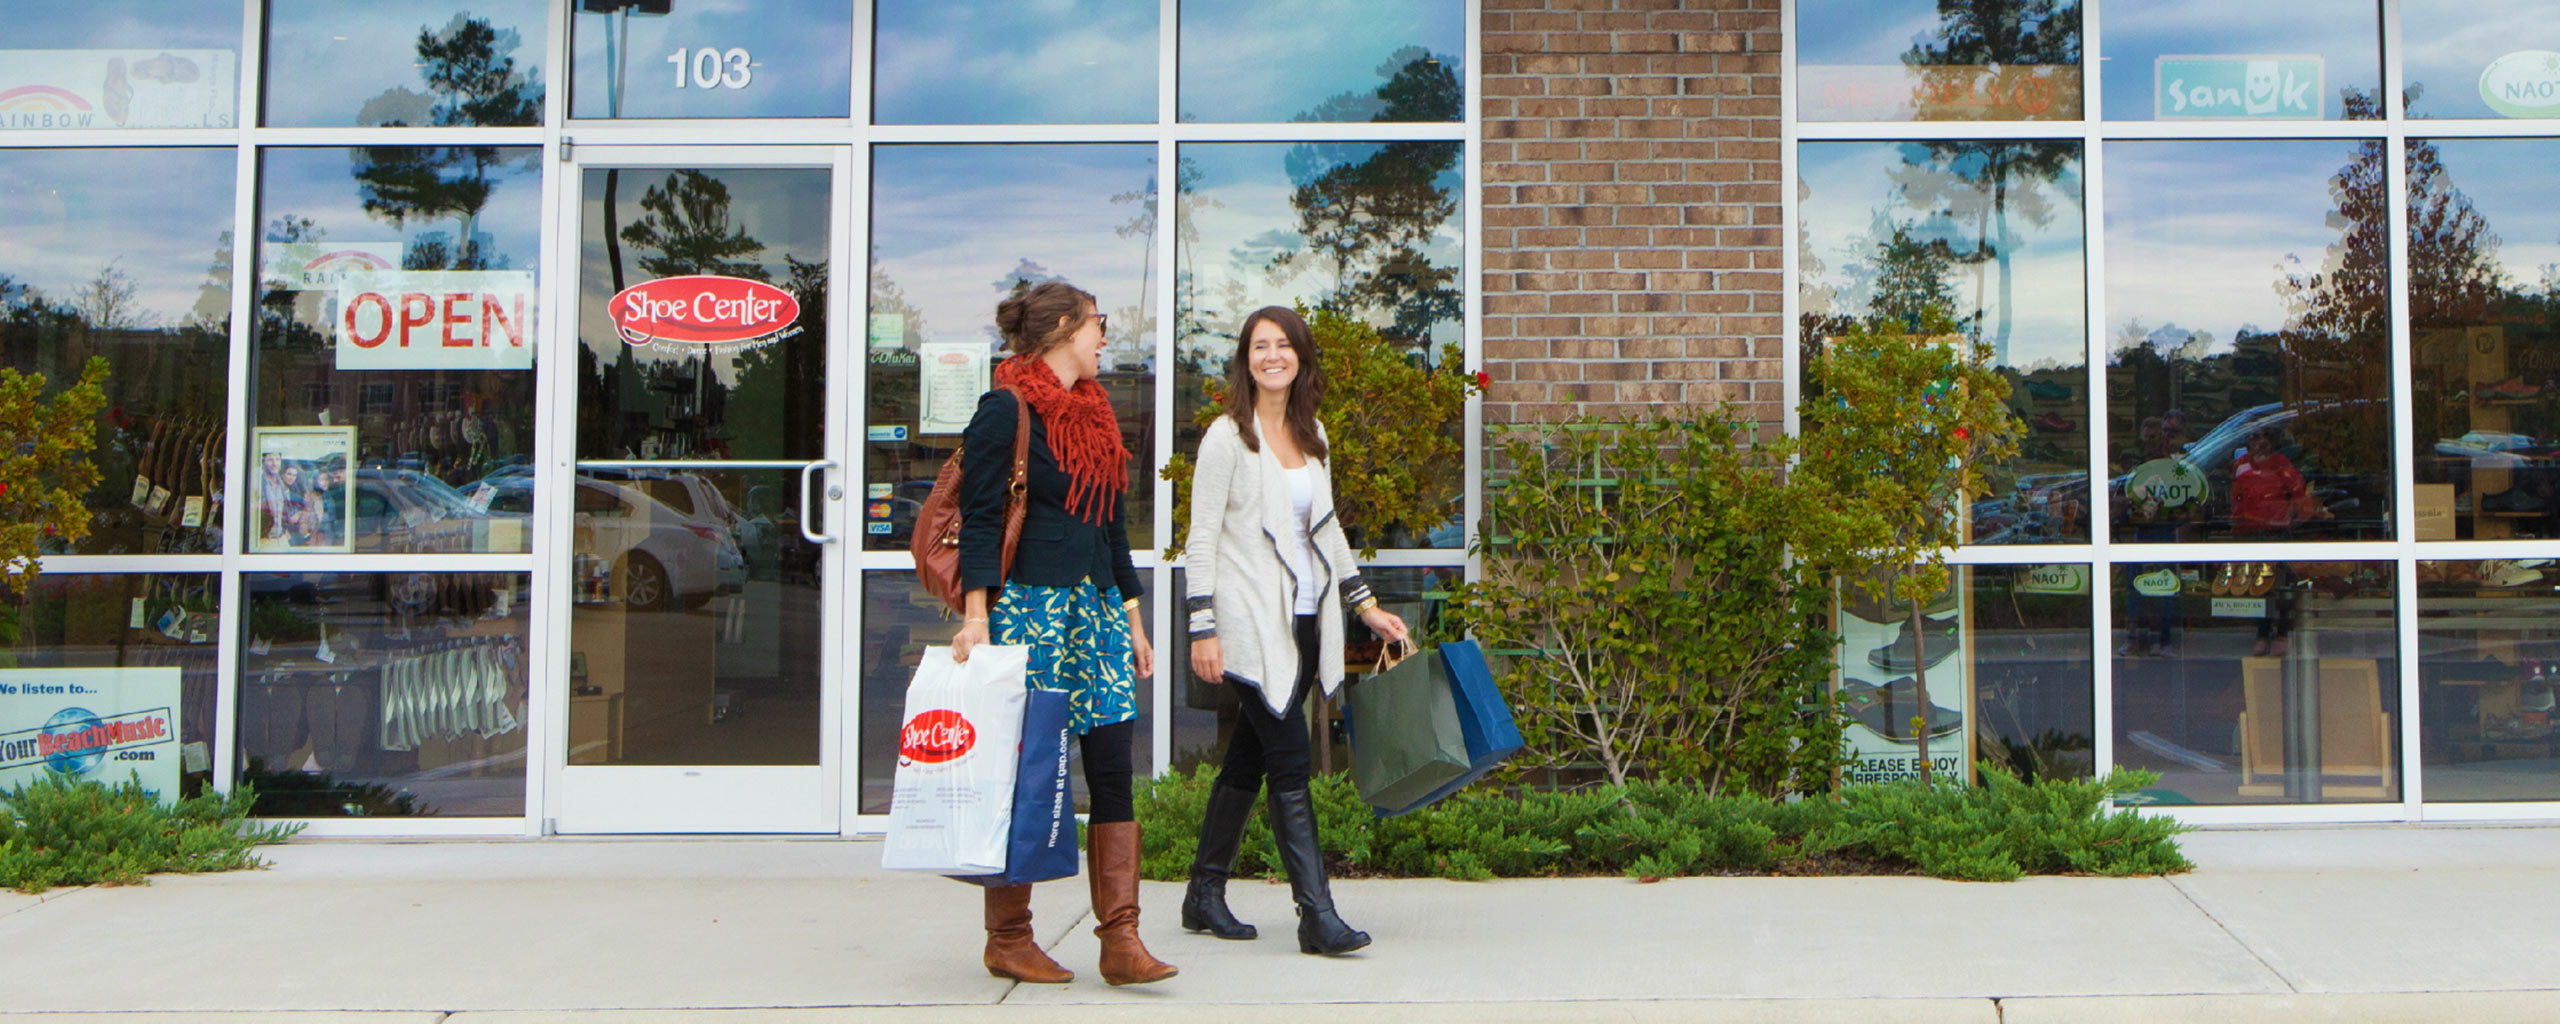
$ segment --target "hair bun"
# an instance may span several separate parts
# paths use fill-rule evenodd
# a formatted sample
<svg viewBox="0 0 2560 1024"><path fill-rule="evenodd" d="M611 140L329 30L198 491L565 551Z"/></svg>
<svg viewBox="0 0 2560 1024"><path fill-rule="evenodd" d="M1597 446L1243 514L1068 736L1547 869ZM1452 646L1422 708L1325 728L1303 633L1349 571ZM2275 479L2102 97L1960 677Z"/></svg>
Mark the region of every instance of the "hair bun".
<svg viewBox="0 0 2560 1024"><path fill-rule="evenodd" d="M1028 312L1028 302L1024 294L1016 294L999 301L996 313L996 324L1002 336L1010 342L1019 344L1023 336L1023 329Z"/></svg>

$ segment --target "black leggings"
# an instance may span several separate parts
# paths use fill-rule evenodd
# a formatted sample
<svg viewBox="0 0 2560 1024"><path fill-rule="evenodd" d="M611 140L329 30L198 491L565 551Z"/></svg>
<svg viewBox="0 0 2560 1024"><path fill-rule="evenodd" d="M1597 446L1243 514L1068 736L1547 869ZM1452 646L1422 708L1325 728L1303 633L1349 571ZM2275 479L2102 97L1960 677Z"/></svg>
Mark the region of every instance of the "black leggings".
<svg viewBox="0 0 2560 1024"><path fill-rule="evenodd" d="M1134 772L1134 743L1137 733L1137 719L1094 728L1080 738L1084 774L1090 803L1089 822L1099 824L1134 820L1132 781Z"/></svg>
<svg viewBox="0 0 2560 1024"><path fill-rule="evenodd" d="M1310 740L1302 704L1316 679L1321 638L1319 618L1314 615L1296 616L1295 631L1299 670L1285 705L1285 716L1274 717L1261 694L1239 692L1241 710L1239 727L1233 731L1217 784L1250 792L1261 789L1266 781L1273 793L1306 788L1311 774Z"/></svg>

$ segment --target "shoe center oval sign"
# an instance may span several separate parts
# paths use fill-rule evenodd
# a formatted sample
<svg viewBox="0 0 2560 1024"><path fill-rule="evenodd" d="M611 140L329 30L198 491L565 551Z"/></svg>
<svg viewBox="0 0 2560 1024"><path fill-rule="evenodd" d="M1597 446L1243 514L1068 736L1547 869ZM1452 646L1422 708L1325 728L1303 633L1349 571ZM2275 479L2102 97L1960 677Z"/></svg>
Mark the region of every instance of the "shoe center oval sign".
<svg viewBox="0 0 2560 1024"><path fill-rule="evenodd" d="M618 334L628 346L758 347L796 334L801 305L791 293L765 282L719 275L683 275L632 285L613 296L606 307Z"/></svg>

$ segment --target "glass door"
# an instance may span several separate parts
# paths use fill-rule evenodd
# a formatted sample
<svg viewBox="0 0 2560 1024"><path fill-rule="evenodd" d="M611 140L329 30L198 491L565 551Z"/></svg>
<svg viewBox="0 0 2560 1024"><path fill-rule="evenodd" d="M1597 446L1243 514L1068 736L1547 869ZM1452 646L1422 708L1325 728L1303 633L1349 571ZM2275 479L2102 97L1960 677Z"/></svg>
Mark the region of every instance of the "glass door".
<svg viewBox="0 0 2560 1024"><path fill-rule="evenodd" d="M560 832L835 832L839 819L842 724L838 691L844 548L832 534L842 521L845 380L839 322L827 302L848 262L840 216L851 158L843 149L750 147L579 147L574 154L572 271L575 363L561 386L575 411L570 472L552 506L566 520L553 547L567 663L549 692L556 714L551 814Z"/></svg>

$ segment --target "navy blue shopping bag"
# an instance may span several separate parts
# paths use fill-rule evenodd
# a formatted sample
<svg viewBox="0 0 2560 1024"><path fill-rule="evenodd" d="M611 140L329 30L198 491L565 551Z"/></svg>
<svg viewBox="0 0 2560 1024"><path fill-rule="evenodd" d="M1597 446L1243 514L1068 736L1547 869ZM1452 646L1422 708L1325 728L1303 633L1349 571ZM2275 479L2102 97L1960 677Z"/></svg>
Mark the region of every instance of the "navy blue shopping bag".
<svg viewBox="0 0 2560 1024"><path fill-rule="evenodd" d="M1033 689L1028 700L1016 775L1005 872L953 877L983 886L1000 887L1072 877L1078 873L1078 834L1069 780L1070 706L1067 692Z"/></svg>
<svg viewBox="0 0 2560 1024"><path fill-rule="evenodd" d="M1411 803L1392 808L1372 806L1382 818L1401 815L1429 806L1479 779L1525 745L1511 713L1495 684L1479 646L1475 641L1451 641L1440 644L1436 649L1444 667L1469 761L1467 769Z"/></svg>

